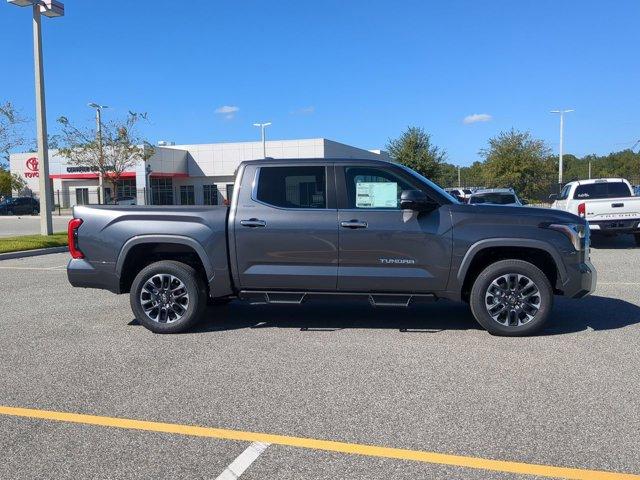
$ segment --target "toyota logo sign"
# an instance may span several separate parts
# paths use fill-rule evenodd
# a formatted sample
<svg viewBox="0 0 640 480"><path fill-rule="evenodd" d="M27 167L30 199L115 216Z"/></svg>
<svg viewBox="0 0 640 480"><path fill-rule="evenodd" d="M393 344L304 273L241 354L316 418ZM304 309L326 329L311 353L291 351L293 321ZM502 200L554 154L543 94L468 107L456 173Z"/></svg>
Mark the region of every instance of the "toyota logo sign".
<svg viewBox="0 0 640 480"><path fill-rule="evenodd" d="M25 164L27 169L31 171L25 172L25 176L26 178L30 178L39 177L39 162L37 157L31 157L26 160Z"/></svg>

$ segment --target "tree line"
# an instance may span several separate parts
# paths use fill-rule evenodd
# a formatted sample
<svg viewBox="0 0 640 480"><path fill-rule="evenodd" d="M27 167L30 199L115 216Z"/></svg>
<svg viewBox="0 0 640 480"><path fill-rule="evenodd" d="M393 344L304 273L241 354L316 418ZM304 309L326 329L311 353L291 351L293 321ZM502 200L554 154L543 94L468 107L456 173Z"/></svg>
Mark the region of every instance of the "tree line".
<svg viewBox="0 0 640 480"><path fill-rule="evenodd" d="M461 186L496 188L514 188L521 197L530 200L546 200L549 194L557 192L558 176L558 157L552 154L551 149L543 140L534 138L530 132L511 129L489 139L487 146L479 151L481 160L460 168ZM387 150L393 159L412 168L443 187L458 187L458 167L448 162L446 151L433 143L431 135L419 127L410 126L397 138L388 141ZM622 177L634 182L640 182L640 154L627 149L605 155L588 155L581 158L568 154L563 155L563 182L589 178L589 164L591 164L591 178L614 177Z"/></svg>

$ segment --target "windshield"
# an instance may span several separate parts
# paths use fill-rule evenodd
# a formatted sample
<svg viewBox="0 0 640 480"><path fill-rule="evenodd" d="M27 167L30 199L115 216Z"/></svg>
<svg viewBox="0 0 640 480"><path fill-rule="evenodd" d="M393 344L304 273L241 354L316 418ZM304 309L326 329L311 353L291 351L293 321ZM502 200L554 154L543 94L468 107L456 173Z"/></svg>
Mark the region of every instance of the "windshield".
<svg viewBox="0 0 640 480"><path fill-rule="evenodd" d="M0 205L12 204L13 203L13 199L11 198L6 198L1 201L0 200Z"/></svg>
<svg viewBox="0 0 640 480"><path fill-rule="evenodd" d="M579 185L576 189L574 195L574 199L601 199L633 196L628 186L623 182L601 182L603 183L598 183Z"/></svg>
<svg viewBox="0 0 640 480"><path fill-rule="evenodd" d="M507 193L487 193L483 194L479 194L473 195L470 199L470 204L492 204L501 205L517 203L515 195Z"/></svg>
<svg viewBox="0 0 640 480"><path fill-rule="evenodd" d="M441 187L412 169L406 166L401 164L396 164L401 168L427 185L441 195L449 200L452 204L460 204L461 202L455 197L446 191Z"/></svg>

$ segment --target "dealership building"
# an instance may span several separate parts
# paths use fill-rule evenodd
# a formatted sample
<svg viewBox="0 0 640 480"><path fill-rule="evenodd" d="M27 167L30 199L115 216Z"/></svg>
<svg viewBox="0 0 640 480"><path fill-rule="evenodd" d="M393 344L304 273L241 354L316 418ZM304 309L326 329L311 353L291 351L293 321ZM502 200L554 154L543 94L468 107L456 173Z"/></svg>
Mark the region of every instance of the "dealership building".
<svg viewBox="0 0 640 480"><path fill-rule="evenodd" d="M242 161L264 158L262 142L249 142L175 145L160 141L152 156L146 163L142 161L129 171L123 172L117 184L117 197L135 197L137 204L220 205L231 197L236 169ZM55 150L49 150L49 170L55 204L63 208L80 204L99 203L99 183L98 174L90 168L71 164ZM385 152L378 150L367 150L322 138L311 139L266 141L266 156L277 159L320 158L346 158L391 160ZM39 194L39 162L36 153L17 153L10 155L10 170L22 178L27 183L26 194ZM110 202L112 194L111 182L104 181L105 199Z"/></svg>

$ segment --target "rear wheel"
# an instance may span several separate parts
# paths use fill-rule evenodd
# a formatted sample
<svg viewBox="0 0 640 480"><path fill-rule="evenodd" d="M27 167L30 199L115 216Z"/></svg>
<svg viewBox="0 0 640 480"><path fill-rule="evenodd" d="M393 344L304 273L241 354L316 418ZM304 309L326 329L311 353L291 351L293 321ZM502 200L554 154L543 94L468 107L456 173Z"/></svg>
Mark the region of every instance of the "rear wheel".
<svg viewBox="0 0 640 480"><path fill-rule="evenodd" d="M133 281L130 293L130 301L132 310L137 319L143 326L156 333L177 333L185 331L194 325L202 316L206 303L206 291L203 283L195 269L183 263L175 261L161 261L149 265L139 272Z"/></svg>
<svg viewBox="0 0 640 480"><path fill-rule="evenodd" d="M476 279L473 285L470 297L470 305L475 318L488 332L494 335L511 336L522 336L531 334L541 329L550 314L553 303L553 290L545 274L533 264L520 260L503 260L492 264L485 268Z"/></svg>
<svg viewBox="0 0 640 480"><path fill-rule="evenodd" d="M635 233L634 236L636 246L640 246L640 233Z"/></svg>

